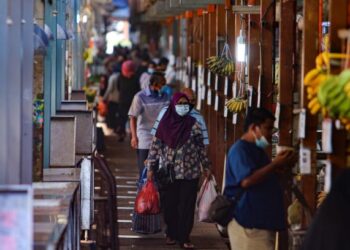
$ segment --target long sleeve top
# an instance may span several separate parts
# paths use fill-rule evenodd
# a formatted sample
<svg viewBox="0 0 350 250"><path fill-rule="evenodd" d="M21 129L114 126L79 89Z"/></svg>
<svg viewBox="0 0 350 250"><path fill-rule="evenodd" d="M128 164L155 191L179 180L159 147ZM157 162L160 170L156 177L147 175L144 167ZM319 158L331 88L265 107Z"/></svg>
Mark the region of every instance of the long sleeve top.
<svg viewBox="0 0 350 250"><path fill-rule="evenodd" d="M113 73L110 77L108 81L108 86L104 94L103 99L106 101L110 101L118 103L120 99L120 93L118 87L118 81L120 74L121 73Z"/></svg>
<svg viewBox="0 0 350 250"><path fill-rule="evenodd" d="M157 161L161 160L162 166L166 166L169 164L174 165L175 177L177 179L185 179L190 180L199 178L201 173L201 168L208 169L212 166L208 158L206 150L203 142L203 138L200 126L197 122L193 127L191 132L191 136L184 145L179 148L175 149L171 148L159 139L154 137L151 145L146 165L149 170L154 170Z"/></svg>

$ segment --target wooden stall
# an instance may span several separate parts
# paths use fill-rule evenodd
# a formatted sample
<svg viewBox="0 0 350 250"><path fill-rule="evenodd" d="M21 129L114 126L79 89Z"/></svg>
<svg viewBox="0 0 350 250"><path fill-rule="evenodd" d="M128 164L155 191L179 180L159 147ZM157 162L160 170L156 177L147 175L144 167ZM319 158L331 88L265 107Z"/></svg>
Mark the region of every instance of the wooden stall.
<svg viewBox="0 0 350 250"><path fill-rule="evenodd" d="M297 199L292 190L300 190L304 200L301 225L293 225L294 229L289 231L290 237L285 233L279 235L279 249L296 249L310 222L310 218L317 209L317 205L328 192L332 180L345 167L349 166L348 133L345 129L350 123L342 117L332 116L325 106L317 112L311 108L311 98L317 96L317 90L312 91L304 80L310 70L314 69L322 53L329 65L324 63L318 66L324 74L336 76L349 66L348 60L350 47L348 43L349 35L349 1L290 0L284 1L272 1L268 0L252 1L236 0L232 6L232 1L218 1L212 4L190 8L174 18L168 17L165 28L170 36L175 31L169 28L175 19L180 34L174 42L179 45L177 56L177 78L196 91L199 99L197 106L205 118L208 127L210 144L208 153L213 164L213 171L220 188L224 181L225 158L230 146L243 135L245 111L235 114L227 110L225 103L239 94L248 99L249 107L264 107L275 113L277 120L272 146L269 151L271 157L275 157L277 151L286 147L294 148L299 154L299 162L281 179L285 190L285 209ZM235 72L224 77L214 73L208 68L207 59L213 56L220 56L226 41L231 51L235 55L235 49L241 41L245 41L246 49L244 60L239 62L234 55ZM332 58L333 53L341 53L338 57ZM186 31L186 39L181 33L182 29ZM197 6L206 1L197 0Z"/></svg>

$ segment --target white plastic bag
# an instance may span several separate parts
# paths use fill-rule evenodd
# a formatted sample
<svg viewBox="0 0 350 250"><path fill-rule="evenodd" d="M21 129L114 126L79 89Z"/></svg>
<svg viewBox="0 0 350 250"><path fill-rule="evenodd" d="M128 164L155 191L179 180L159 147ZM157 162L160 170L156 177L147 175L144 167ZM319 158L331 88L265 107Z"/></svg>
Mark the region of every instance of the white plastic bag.
<svg viewBox="0 0 350 250"><path fill-rule="evenodd" d="M198 220L201 222L212 222L209 218L209 209L212 202L216 197L218 195L216 189L216 182L213 176L209 179L207 177L203 183L200 190L198 197L197 202Z"/></svg>

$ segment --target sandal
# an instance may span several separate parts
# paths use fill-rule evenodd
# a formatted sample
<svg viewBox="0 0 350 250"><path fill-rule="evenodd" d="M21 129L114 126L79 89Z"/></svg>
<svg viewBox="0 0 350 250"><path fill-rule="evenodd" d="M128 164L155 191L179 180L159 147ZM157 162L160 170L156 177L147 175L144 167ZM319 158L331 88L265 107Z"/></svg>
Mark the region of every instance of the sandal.
<svg viewBox="0 0 350 250"><path fill-rule="evenodd" d="M183 243L181 244L181 248L186 249L195 249L195 246L190 242L186 242L188 243Z"/></svg>
<svg viewBox="0 0 350 250"><path fill-rule="evenodd" d="M177 242L169 237L166 237L166 245L175 245L176 243Z"/></svg>

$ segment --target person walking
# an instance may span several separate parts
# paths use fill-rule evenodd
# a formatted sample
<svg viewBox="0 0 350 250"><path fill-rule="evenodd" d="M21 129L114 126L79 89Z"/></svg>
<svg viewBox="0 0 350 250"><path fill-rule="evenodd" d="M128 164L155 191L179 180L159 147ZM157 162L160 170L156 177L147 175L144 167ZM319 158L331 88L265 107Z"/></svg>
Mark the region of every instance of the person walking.
<svg viewBox="0 0 350 250"><path fill-rule="evenodd" d="M140 177L144 168L144 161L146 160L153 137L151 131L153 125L157 117L157 115L163 107L169 105L169 99L167 95L161 95L160 90L165 83L165 79L162 73L153 73L150 79L150 85L146 89L142 90L135 95L131 106L129 112L131 135L132 136L131 143L132 148L136 149L137 151L138 166L140 171Z"/></svg>
<svg viewBox="0 0 350 250"><path fill-rule="evenodd" d="M141 90L147 89L149 85L150 81L150 79L152 75L155 71L156 65L154 62L150 61L148 65L148 67L147 71L142 73L140 77L140 86Z"/></svg>
<svg viewBox="0 0 350 250"><path fill-rule="evenodd" d="M197 194L197 190L199 179L202 170L205 175L209 177L210 171L210 163L203 142L203 138L200 126L193 117L189 115L190 109L189 101L185 94L181 93L176 93L173 97L171 103L161 120L155 136L151 145L146 164L148 172L148 179L152 179L157 168L157 161L161 158L165 166L173 173L174 181L168 184L163 204L164 206L164 218L167 225L167 233L166 244L170 245L179 242L180 246L186 249L193 249L194 245L190 241L190 235L193 226L195 205Z"/></svg>
<svg viewBox="0 0 350 250"><path fill-rule="evenodd" d="M196 101L196 96L193 90L189 88L186 88L181 91L185 94L189 100L190 111L189 114L190 116L194 117L200 126L203 138L203 142L205 146L209 146L209 139L208 132L205 120L201 113L196 109L195 108ZM160 111L158 116L152 128L151 134L154 136L156 133L160 122L166 112L168 108L168 106L166 106Z"/></svg>
<svg viewBox="0 0 350 250"><path fill-rule="evenodd" d="M126 134L126 124L128 120L128 113L133 99L136 93L140 91L140 88L138 76L136 74L136 66L130 59L122 64L122 69L121 74L118 81L118 88L120 93L119 102L119 107L118 112L119 110L118 126L117 133L119 137L119 141L124 141Z"/></svg>
<svg viewBox="0 0 350 250"><path fill-rule="evenodd" d="M104 101L108 103L108 107L107 124L109 128L114 130L114 132L117 132L117 123L118 107L120 94L118 84L118 82L120 74L118 71L114 71L112 75L110 77L109 76L107 89L104 91L103 100Z"/></svg>
<svg viewBox="0 0 350 250"><path fill-rule="evenodd" d="M283 194L276 171L290 168L296 161L296 154L291 151L284 151L278 154L273 161L270 160L265 150L269 146L272 136L273 125L275 118L272 113L262 108L250 109L245 120L245 132L241 138L230 149L228 155L226 173L226 185L224 191L224 195L230 198L235 197L240 193L240 197L234 211L234 217L228 226L228 233L232 250L275 250L275 232L286 228L285 222L286 218L284 213Z"/></svg>

